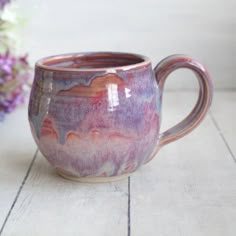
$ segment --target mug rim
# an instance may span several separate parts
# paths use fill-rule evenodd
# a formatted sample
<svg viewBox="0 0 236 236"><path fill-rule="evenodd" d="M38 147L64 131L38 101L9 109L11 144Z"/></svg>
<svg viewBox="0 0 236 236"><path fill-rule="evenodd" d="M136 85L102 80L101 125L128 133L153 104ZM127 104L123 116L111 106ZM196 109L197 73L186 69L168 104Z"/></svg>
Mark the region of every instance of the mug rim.
<svg viewBox="0 0 236 236"><path fill-rule="evenodd" d="M87 72L96 71L94 72L118 70L124 71L128 70L145 66L149 64L151 64L151 60L147 57L143 55L134 53L107 51L94 51L90 52L81 52L67 53L54 55L42 58L35 62L35 68L40 68L46 70L52 71L71 72ZM63 67L50 65L46 65L46 63L49 63L53 61L60 62L62 62L70 59L74 60L79 57L100 54L106 55L117 56L126 56L135 58L141 60L140 62L133 63L126 65L118 66L102 67L98 68L94 67L88 68L83 68Z"/></svg>

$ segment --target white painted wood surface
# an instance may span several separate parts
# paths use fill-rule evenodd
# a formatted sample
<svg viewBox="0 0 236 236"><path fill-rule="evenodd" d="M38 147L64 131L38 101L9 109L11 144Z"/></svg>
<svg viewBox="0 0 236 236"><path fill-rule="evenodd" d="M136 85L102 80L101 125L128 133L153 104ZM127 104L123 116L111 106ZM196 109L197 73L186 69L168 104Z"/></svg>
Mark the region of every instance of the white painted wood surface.
<svg viewBox="0 0 236 236"><path fill-rule="evenodd" d="M108 236L113 235L127 235L127 179L118 182L102 184L87 184L66 180L58 176L44 158L39 154L32 169L27 182L24 187L17 203L6 226L4 235L100 235Z"/></svg>
<svg viewBox="0 0 236 236"><path fill-rule="evenodd" d="M219 134L209 115L200 126L191 134L176 142L164 147L160 152L157 158L145 166L132 176L131 181L131 213L132 231L133 235L170 235L183 236L187 235L198 236L221 236L225 235L230 236L234 236L236 232L236 227L235 223L236 215L236 166L224 142ZM193 95L187 92L178 94L175 99L173 95L167 94L165 104L167 112L163 119L166 117L166 126L175 123L176 116L181 108L186 111L193 100Z"/></svg>
<svg viewBox="0 0 236 236"><path fill-rule="evenodd" d="M28 51L32 64L39 58L60 53L80 51L99 51L103 50L120 51L127 51L139 53L149 56L152 60L154 65L164 57L170 54L181 53L188 54L198 59L207 66L213 77L217 88L236 88L236 81L234 77L236 73L235 61L236 49L236 0L190 0L114 0L110 1L106 0L89 0L85 1L71 0L64 1L52 0L19 0L14 2L18 5L17 10L20 16L28 17L29 21L25 29L18 33L18 37L22 43L20 48L22 52ZM187 74L183 71L175 74L174 77L178 77L178 82L169 82L170 88L194 88L198 85L191 79L185 78Z"/></svg>
<svg viewBox="0 0 236 236"><path fill-rule="evenodd" d="M220 92L215 94L214 99L213 106L211 110L211 114L213 118L220 133L225 140L226 144L228 147L230 152L232 152L232 156L234 157L236 162L236 135L235 137L236 131L236 93L234 92L230 92L226 93L224 92Z"/></svg>
<svg viewBox="0 0 236 236"><path fill-rule="evenodd" d="M83 184L66 180L56 175L54 171L39 152L30 170L29 166L33 158L36 148L29 132L26 116L26 107L19 109L8 117L6 121L1 125L0 168L0 228L3 227L1 236L24 235L119 235L132 235L199 236L235 236L236 230L236 165L232 156L236 134L233 124L236 112L235 107L236 92L216 92L211 114L206 119L194 132L180 140L165 147L160 151L157 157L130 177L130 185L128 179L118 182L102 184ZM192 104L196 98L196 94L192 92L172 92L165 95L163 109L163 130L178 120L192 108ZM222 116L221 112L229 115ZM233 150L231 154L229 148Z"/></svg>
<svg viewBox="0 0 236 236"><path fill-rule="evenodd" d="M36 146L32 138L28 124L28 120L27 116L26 107L21 107L8 117L6 121L3 123L0 122L0 229L13 203L19 189L24 179L27 172L29 166L32 160L36 150Z"/></svg>

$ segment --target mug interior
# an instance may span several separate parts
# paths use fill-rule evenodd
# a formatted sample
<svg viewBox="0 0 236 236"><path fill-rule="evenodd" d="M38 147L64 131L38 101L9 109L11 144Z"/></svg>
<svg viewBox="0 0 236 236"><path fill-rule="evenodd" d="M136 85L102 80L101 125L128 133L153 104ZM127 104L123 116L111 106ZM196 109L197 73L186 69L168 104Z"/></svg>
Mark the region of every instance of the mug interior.
<svg viewBox="0 0 236 236"><path fill-rule="evenodd" d="M96 53L81 53L67 54L55 56L48 57L41 60L36 63L36 65L45 69L66 70L76 70L97 69L105 69L130 66L136 65L142 63L149 62L149 59L145 57L140 55L127 53L105 52L98 52Z"/></svg>

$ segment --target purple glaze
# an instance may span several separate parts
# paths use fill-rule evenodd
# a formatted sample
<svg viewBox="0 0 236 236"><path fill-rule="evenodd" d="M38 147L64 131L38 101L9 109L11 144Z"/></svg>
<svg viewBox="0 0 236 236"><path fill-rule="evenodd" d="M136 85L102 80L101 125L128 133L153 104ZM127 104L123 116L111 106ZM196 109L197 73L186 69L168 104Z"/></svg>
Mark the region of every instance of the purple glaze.
<svg viewBox="0 0 236 236"><path fill-rule="evenodd" d="M35 74L29 105L29 120L33 136L40 150L53 166L66 176L83 177L108 177L129 174L145 163L152 159L159 149L164 145L182 137L198 126L206 114L212 101L213 85L209 73L203 65L189 57L184 55L174 55L163 60L156 66L153 72L150 60L143 56L133 54L101 52L99 53L84 53L55 56L43 59L36 63ZM162 95L165 81L169 74L178 68L187 68L196 73L199 84L199 96L196 104L192 111L186 118L176 125L159 135Z"/></svg>
<svg viewBox="0 0 236 236"><path fill-rule="evenodd" d="M157 85L154 76L150 62L147 61L142 65L138 62L137 66L129 68L113 69L107 67L103 70L90 70L66 71L46 70L40 67L36 67L34 84L31 92L31 96L29 106L29 119L34 137L41 151L53 166L63 171L72 175L81 177L90 176L115 176L135 171L141 165L149 159L158 142L159 126L159 109L160 103ZM118 64L127 65L124 63L129 63L129 59L119 58ZM114 66L116 57L111 54Z"/></svg>

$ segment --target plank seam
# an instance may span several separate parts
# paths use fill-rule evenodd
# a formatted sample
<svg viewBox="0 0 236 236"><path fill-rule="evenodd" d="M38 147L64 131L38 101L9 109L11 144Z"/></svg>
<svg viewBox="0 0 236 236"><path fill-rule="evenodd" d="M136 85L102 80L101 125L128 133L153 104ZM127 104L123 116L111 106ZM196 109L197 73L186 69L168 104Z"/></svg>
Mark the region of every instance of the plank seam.
<svg viewBox="0 0 236 236"><path fill-rule="evenodd" d="M236 163L236 158L233 153L225 137L224 136L223 132L221 131L220 127L217 122L214 116L210 110L209 114L211 119L219 134L224 143L228 150L231 156L235 163Z"/></svg>
<svg viewBox="0 0 236 236"><path fill-rule="evenodd" d="M27 180L31 170L36 158L38 153L38 149L36 149L36 151L30 164L27 171L25 176L18 190L15 198L10 208L6 217L0 230L0 236L1 236L8 220L15 205L18 199L25 184Z"/></svg>

